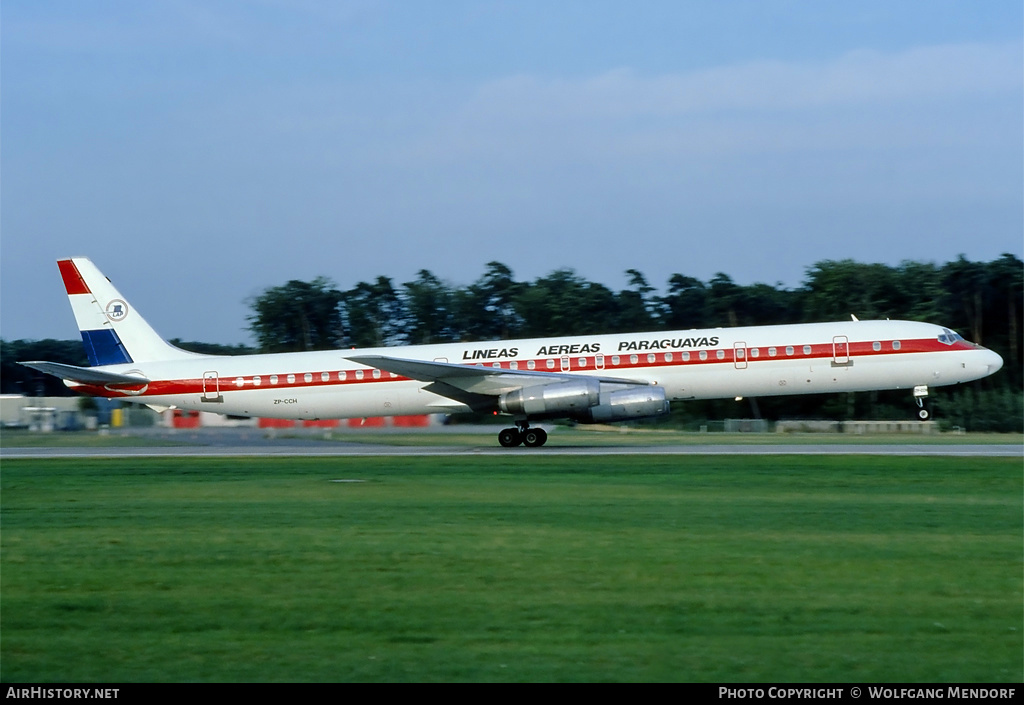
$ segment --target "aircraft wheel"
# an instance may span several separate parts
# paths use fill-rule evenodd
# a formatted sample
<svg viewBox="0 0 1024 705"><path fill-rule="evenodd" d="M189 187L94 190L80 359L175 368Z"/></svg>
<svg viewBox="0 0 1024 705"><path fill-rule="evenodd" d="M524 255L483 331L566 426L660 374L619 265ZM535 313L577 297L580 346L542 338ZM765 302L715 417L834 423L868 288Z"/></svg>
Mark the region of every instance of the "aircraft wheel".
<svg viewBox="0 0 1024 705"><path fill-rule="evenodd" d="M922 408L917 413L918 417L921 421L925 421L929 419L930 413L927 408Z"/></svg>
<svg viewBox="0 0 1024 705"><path fill-rule="evenodd" d="M547 434L542 428L531 428L524 431L523 436L523 443L528 447L538 447L543 446L547 439Z"/></svg>
<svg viewBox="0 0 1024 705"><path fill-rule="evenodd" d="M518 429L516 428L507 428L498 433L498 439L501 446L506 447L515 447L521 444L523 439Z"/></svg>

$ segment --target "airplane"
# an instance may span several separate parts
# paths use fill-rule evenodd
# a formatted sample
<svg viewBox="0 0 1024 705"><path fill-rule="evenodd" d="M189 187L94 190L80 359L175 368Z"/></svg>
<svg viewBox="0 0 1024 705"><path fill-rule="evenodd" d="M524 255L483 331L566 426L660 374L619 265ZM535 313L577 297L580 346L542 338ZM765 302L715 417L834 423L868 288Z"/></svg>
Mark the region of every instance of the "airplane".
<svg viewBox="0 0 1024 705"><path fill-rule="evenodd" d="M922 421L930 415L923 403L929 388L978 380L999 371L1004 361L997 353L970 342L948 328L928 323L892 320L838 322L436 344L383 348L226 356L197 354L179 349L163 340L88 258L76 257L57 261L91 366L85 367L42 361L19 363L60 378L76 392L146 405L158 411L175 408L249 417L309 420L484 411L510 415L513 425L497 434L501 447L543 447L548 434L530 423L564 417L580 423L605 423L659 416L668 413L671 401L899 389L912 389Z"/></svg>

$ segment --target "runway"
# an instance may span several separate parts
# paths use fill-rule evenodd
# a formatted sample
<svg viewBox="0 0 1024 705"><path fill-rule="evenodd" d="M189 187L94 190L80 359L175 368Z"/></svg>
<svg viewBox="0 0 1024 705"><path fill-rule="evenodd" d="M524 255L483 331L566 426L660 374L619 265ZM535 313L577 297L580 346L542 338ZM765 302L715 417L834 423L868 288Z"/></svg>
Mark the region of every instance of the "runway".
<svg viewBox="0 0 1024 705"><path fill-rule="evenodd" d="M82 458L130 458L187 457L204 458L227 457L422 457L508 456L523 453L539 456L548 456L725 455L816 455L824 456L853 455L960 457L1024 457L1020 449L1010 449L1000 446L964 446L958 447L873 445L856 447L844 446L815 446L793 447L765 446L683 446L614 448L602 447L556 447L540 449L506 449L500 448L355 446L343 448L298 448L285 446L268 451L242 447L230 448L204 448L200 447L96 449L83 448L43 449L18 449L0 453L1 459Z"/></svg>
<svg viewBox="0 0 1024 705"><path fill-rule="evenodd" d="M805 438L797 442L776 439L771 443L645 443L635 438L619 441L605 437L588 444L589 439L574 437L570 443L553 434L547 446L540 448L501 448L490 433L479 435L479 443L445 443L444 433L424 435L424 444L397 445L389 442L388 434L381 434L381 444L324 438L315 434L281 437L246 429L226 429L179 432L153 431L133 433L129 445L107 446L74 446L66 443L61 447L0 447L0 459L71 458L247 457L252 456L295 457L389 457L528 456L745 455L864 455L962 457L1024 457L1024 446L1012 443L1000 444L933 442L852 443L848 440L810 442Z"/></svg>

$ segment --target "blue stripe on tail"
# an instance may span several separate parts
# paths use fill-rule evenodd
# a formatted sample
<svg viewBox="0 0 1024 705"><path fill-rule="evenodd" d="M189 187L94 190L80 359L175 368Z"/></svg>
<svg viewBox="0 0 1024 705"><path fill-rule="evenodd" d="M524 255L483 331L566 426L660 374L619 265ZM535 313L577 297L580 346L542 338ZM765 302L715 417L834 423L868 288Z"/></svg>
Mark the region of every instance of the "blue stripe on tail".
<svg viewBox="0 0 1024 705"><path fill-rule="evenodd" d="M90 362L92 366L129 363L133 362L131 357L113 329L102 329L98 330L81 331L84 346Z"/></svg>

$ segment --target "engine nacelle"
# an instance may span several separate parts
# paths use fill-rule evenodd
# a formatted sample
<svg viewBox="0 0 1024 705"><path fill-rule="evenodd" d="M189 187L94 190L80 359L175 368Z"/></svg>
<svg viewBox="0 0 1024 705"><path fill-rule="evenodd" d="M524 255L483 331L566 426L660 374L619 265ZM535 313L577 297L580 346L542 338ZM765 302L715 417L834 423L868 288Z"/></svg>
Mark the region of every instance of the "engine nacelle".
<svg viewBox="0 0 1024 705"><path fill-rule="evenodd" d="M600 384L597 380L586 378L547 385L542 385L516 390L502 395L499 400L499 407L503 412L514 415L524 415L530 418L555 417L570 417L575 418L600 402Z"/></svg>
<svg viewBox="0 0 1024 705"><path fill-rule="evenodd" d="M661 415L669 412L670 406L664 388L659 386L642 386L611 392L602 396L599 404L586 410L584 414L571 416L580 423L601 423L628 420Z"/></svg>
<svg viewBox="0 0 1024 705"><path fill-rule="evenodd" d="M576 380L547 385L541 385L508 392L499 398L499 407L503 412L532 419L567 417L582 423L601 423L634 419L661 415L670 411L664 387L655 386L639 386L602 393L600 382L587 378Z"/></svg>

